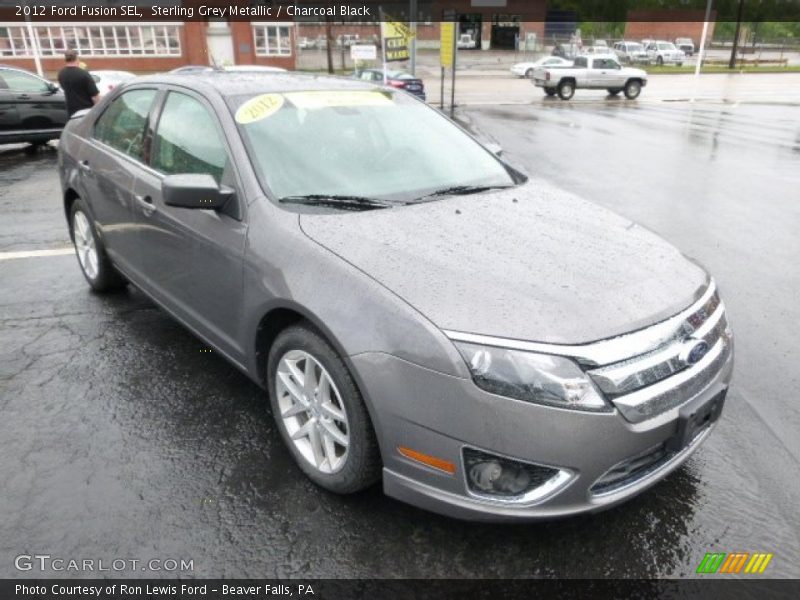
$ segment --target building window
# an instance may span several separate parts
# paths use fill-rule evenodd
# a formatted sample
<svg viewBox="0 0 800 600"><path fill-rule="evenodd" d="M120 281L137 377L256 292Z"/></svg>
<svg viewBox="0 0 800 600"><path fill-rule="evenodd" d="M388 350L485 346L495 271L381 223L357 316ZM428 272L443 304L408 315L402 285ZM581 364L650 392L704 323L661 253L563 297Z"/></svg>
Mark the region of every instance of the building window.
<svg viewBox="0 0 800 600"><path fill-rule="evenodd" d="M81 57L124 56L181 56L179 25L124 25L101 24L90 26L36 26L35 31L42 57L59 56L68 48L77 49ZM25 57L33 57L33 47L25 26L21 25L0 26L0 56Z"/></svg>
<svg viewBox="0 0 800 600"><path fill-rule="evenodd" d="M290 27L281 25L254 25L253 30L256 54L258 56L287 56L292 54Z"/></svg>

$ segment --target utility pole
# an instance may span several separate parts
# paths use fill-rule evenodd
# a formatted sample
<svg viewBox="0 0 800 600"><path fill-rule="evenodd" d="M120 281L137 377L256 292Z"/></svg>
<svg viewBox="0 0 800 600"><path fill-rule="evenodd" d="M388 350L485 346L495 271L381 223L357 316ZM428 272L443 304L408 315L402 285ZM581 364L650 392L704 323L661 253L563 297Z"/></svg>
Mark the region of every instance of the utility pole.
<svg viewBox="0 0 800 600"><path fill-rule="evenodd" d="M332 34L332 29L331 20L330 16L326 16L325 22L326 44L327 65L329 75L334 73L332 53L332 45L333 41Z"/></svg>
<svg viewBox="0 0 800 600"><path fill-rule="evenodd" d="M418 11L417 0L410 0L410 8L409 23L412 34L410 42L410 71L412 75L416 76L416 61L417 39L416 41Z"/></svg>
<svg viewBox="0 0 800 600"><path fill-rule="evenodd" d="M729 69L734 69L736 64L736 55L737 51L743 12L744 0L739 0L737 19L729 64Z"/></svg>

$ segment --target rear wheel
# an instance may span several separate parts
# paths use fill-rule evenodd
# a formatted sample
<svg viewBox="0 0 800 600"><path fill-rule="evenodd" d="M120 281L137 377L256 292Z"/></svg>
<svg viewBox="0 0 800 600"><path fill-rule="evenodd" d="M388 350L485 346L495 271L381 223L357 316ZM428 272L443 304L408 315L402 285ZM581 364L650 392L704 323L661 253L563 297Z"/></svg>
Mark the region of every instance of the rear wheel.
<svg viewBox="0 0 800 600"><path fill-rule="evenodd" d="M559 97L563 100L568 100L572 98L574 94L575 90L574 83L570 80L562 82L558 85L558 93Z"/></svg>
<svg viewBox="0 0 800 600"><path fill-rule="evenodd" d="M114 267L106 253L104 246L97 234L82 199L77 199L72 205L70 213L70 222L71 234L79 263L82 273L93 290L97 292L107 292L123 288L126 284L126 280Z"/></svg>
<svg viewBox="0 0 800 600"><path fill-rule="evenodd" d="M552 97L555 96L556 92L556 89L552 88L546 88L546 87L542 89L544 89L544 93L548 96Z"/></svg>
<svg viewBox="0 0 800 600"><path fill-rule="evenodd" d="M268 360L268 382L273 415L283 438L298 465L311 480L322 487L337 493L352 493L371 485L380 478L381 463L377 440L364 401L346 365L334 348L310 326L301 324L290 327L280 334L270 350Z"/></svg>
<svg viewBox="0 0 800 600"><path fill-rule="evenodd" d="M626 98L630 99L634 99L638 97L641 91L641 82L637 80L629 80L625 86L624 91Z"/></svg>
<svg viewBox="0 0 800 600"><path fill-rule="evenodd" d="M528 79L532 79L534 74L534 70L532 69L527 69L525 72L524 77Z"/></svg>
<svg viewBox="0 0 800 600"><path fill-rule="evenodd" d="M615 96L619 94L622 90L621 88L611 88L607 90L609 94L610 95Z"/></svg>

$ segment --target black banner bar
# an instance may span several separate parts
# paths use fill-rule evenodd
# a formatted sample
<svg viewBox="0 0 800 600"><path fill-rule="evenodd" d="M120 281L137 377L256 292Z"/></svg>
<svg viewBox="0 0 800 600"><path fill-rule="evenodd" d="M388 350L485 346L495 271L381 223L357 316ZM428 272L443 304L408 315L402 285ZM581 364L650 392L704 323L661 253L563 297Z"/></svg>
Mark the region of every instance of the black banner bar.
<svg viewBox="0 0 800 600"><path fill-rule="evenodd" d="M91 599L110 600L286 600L290 599L339 600L361 599L378 600L478 599L507 600L538 598L611 598L727 600L748 599L767 600L800 598L800 581L754 578L724 578L712 577L689 580L462 580L333 580L329 579L285 580L173 580L144 579L0 580L0 597L4 600L87 600Z"/></svg>

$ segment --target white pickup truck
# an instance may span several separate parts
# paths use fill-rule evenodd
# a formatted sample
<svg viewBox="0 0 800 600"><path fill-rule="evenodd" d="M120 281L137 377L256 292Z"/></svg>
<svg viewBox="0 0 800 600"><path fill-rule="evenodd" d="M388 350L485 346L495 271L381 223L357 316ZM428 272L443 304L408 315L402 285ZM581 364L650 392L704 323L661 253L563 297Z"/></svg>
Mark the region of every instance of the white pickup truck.
<svg viewBox="0 0 800 600"><path fill-rule="evenodd" d="M535 69L533 75L533 83L538 87L542 87L548 96L553 96L557 93L562 100L569 100L574 94L576 89L606 89L610 95L616 95L623 91L627 99L636 99L647 82L647 74L644 70L622 66L615 58L607 56L577 56L572 67L553 69L542 67Z"/></svg>

